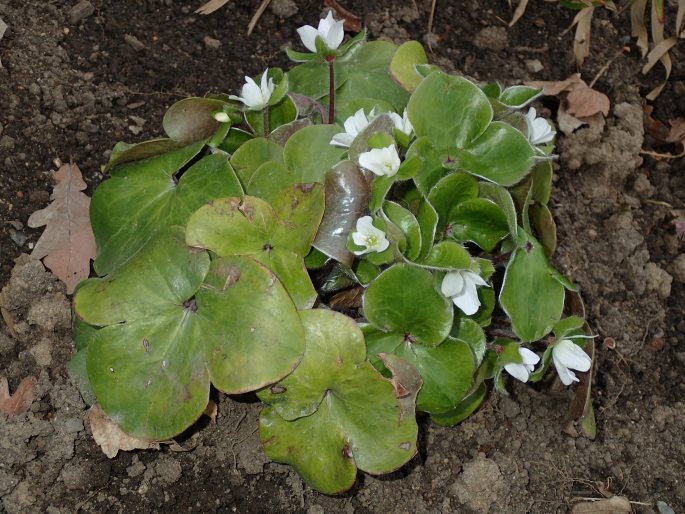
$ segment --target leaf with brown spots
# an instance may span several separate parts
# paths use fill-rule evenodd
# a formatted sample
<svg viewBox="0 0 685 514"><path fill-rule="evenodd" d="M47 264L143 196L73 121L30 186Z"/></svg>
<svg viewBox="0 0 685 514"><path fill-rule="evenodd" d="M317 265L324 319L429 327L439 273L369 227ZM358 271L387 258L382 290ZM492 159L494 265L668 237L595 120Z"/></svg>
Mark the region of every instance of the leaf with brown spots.
<svg viewBox="0 0 685 514"><path fill-rule="evenodd" d="M108 458L114 458L118 454L119 450L128 451L136 449L152 449L159 450L160 447L158 442L148 440L131 436L127 434L110 418L109 418L98 404L94 404L88 412L88 417L94 439Z"/></svg>
<svg viewBox="0 0 685 514"><path fill-rule="evenodd" d="M34 377L30 376L23 379L12 396L9 392L9 386L7 378L0 378L0 412L10 416L20 414L28 410L34 399L33 390L37 383L37 381Z"/></svg>
<svg viewBox="0 0 685 514"><path fill-rule="evenodd" d="M73 293L75 286L90 275L90 261L95 258L96 246L89 216L90 198L82 192L87 186L77 165L72 163L61 166L54 176L56 183L51 196L52 203L45 208L35 212L28 218L28 225L33 228L46 226L31 255L36 259L44 259L44 263L67 287L67 293Z"/></svg>

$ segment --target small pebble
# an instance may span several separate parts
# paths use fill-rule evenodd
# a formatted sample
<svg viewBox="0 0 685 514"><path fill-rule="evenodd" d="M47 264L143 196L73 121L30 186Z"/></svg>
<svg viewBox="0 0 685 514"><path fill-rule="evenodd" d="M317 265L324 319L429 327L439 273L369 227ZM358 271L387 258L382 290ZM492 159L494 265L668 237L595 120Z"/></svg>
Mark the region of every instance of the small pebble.
<svg viewBox="0 0 685 514"><path fill-rule="evenodd" d="M89 0L82 0L72 7L69 12L69 20L72 25L76 24L95 13L95 8Z"/></svg>

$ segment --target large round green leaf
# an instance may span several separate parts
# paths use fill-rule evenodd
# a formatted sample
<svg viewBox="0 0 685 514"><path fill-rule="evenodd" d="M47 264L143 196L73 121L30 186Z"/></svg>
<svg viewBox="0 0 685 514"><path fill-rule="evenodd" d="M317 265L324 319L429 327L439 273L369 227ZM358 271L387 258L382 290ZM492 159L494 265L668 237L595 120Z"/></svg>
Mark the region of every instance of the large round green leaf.
<svg viewBox="0 0 685 514"><path fill-rule="evenodd" d="M445 158L454 157L455 150L467 147L483 133L491 122L493 115L492 107L487 97L476 85L461 77L448 75L441 72L434 72L429 75L418 85L408 104L408 116L418 137L427 136L438 151Z"/></svg>
<svg viewBox="0 0 685 514"><path fill-rule="evenodd" d="M283 148L277 144L262 137L249 140L240 146L231 157L231 163L242 184L246 186L259 167L265 163L270 162L283 163Z"/></svg>
<svg viewBox="0 0 685 514"><path fill-rule="evenodd" d="M219 154L207 155L185 170L177 183L175 178L202 149L202 142L154 158L128 163L117 167L112 174L112 178L102 183L95 192L91 204L90 217L97 245L97 255L94 265L97 274L102 275L110 273L124 263L143 247L153 234L162 228L171 225L184 225L192 212L210 200L226 196L238 196L242 194L242 189L226 157Z"/></svg>
<svg viewBox="0 0 685 514"><path fill-rule="evenodd" d="M363 334L352 319L332 311L314 310L300 313L305 328L306 350L301 363L292 374L277 384L260 392L260 397L270 405L262 411L260 418L260 437L265 452L272 460L292 465L309 485L327 494L336 494L349 489L354 483L358 469L374 474L388 473L405 464L416 452L417 425L415 420L413 401L421 380L407 377L396 387L376 371L367 361ZM409 401L399 399L399 390Z"/></svg>
<svg viewBox="0 0 685 514"><path fill-rule="evenodd" d="M329 64L326 62L317 61L303 64L294 67L288 73L289 84L291 92L297 93L313 99L319 99L329 94ZM335 88L339 88L347 79L348 75L348 66L337 61L334 65L334 74Z"/></svg>
<svg viewBox="0 0 685 514"><path fill-rule="evenodd" d="M189 245L210 250L221 256L248 255L263 263L272 270L284 285L299 308L310 308L316 299L316 292L306 271L303 260L307 254L323 212L323 187L317 186L297 186L283 192L284 199L274 201L284 218L280 218L272 206L257 197L227 198L217 200L198 209L188 221L186 237ZM286 207L290 201L290 208Z"/></svg>
<svg viewBox="0 0 685 514"><path fill-rule="evenodd" d="M543 247L538 241L521 230L519 234L520 240L519 246L514 252L508 264L500 295L500 303L512 321L512 327L521 340L528 342L536 341L547 335L561 318L564 302L564 287L555 276L553 268L549 264Z"/></svg>
<svg viewBox="0 0 685 514"><path fill-rule="evenodd" d="M421 376L423 385L417 398L417 411L432 413L440 413L449 411L457 407L469 390L471 386L475 369L474 355L469 345L462 341L449 338L436 347L430 347L409 342L400 334L382 332L370 329L366 334L367 350L370 360L380 371L385 369L377 355L387 353L401 357L414 366Z"/></svg>
<svg viewBox="0 0 685 514"><path fill-rule="evenodd" d="M223 112L226 104L223 100L195 97L189 97L181 100L172 105L167 111L163 119L163 127L169 137L185 144L203 140L213 135L220 124L212 115L217 112Z"/></svg>
<svg viewBox="0 0 685 514"><path fill-rule="evenodd" d="M432 187L428 195L428 199L435 209L439 218L437 229L439 232L443 231L448 222L449 215L453 208L464 201L478 197L478 182L474 177L462 172L448 174Z"/></svg>
<svg viewBox="0 0 685 514"><path fill-rule="evenodd" d="M365 315L371 323L382 330L402 335L406 340L435 347L442 342L450 332L453 320L453 310L451 302L435 289L433 275L428 271L409 265L399 264L386 269L369 287L365 293L363 302Z"/></svg>
<svg viewBox="0 0 685 514"><path fill-rule="evenodd" d="M534 163L535 150L521 132L509 125L503 122L496 121L491 124L484 133L464 149L457 157L455 167L465 170L473 174L503 186L510 186L520 181L530 170Z"/></svg>
<svg viewBox="0 0 685 514"><path fill-rule="evenodd" d="M74 302L77 315L88 324L103 327L92 335L87 347L87 370L93 392L107 414L126 432L135 436L158 440L168 439L182 432L201 415L208 402L210 381L227 393L240 393L260 388L289 374L297 364L304 350L304 333L295 307L282 286L268 269L246 257L211 260L206 252L186 248L182 227L171 227L162 231L125 265L103 279L89 279L77 291Z"/></svg>

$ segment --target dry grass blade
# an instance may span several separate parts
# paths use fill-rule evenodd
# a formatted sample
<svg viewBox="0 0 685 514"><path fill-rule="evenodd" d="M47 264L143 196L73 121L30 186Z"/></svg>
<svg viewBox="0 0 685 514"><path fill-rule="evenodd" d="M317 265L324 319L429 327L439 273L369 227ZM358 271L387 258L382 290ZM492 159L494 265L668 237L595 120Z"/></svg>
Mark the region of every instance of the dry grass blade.
<svg viewBox="0 0 685 514"><path fill-rule="evenodd" d="M640 50L643 58L645 57L649 49L648 44L648 34L645 23L645 13L647 2L647 0L634 0L631 6L631 36L637 38L637 45Z"/></svg>
<svg viewBox="0 0 685 514"><path fill-rule="evenodd" d="M436 8L437 0L432 0L429 16L427 28L427 32L429 36L434 32L432 32L433 26L434 16ZM433 52L430 36L427 41L428 41L428 46L430 51Z"/></svg>
<svg viewBox="0 0 685 514"><path fill-rule="evenodd" d="M225 5L230 0L210 0L195 11L195 13L199 14L208 15L219 9Z"/></svg>
<svg viewBox="0 0 685 514"><path fill-rule="evenodd" d="M248 25L248 29L247 33L248 37L254 29L258 21L272 0L263 0L258 7Z"/></svg>
<svg viewBox="0 0 685 514"><path fill-rule="evenodd" d="M579 11L572 24L577 25L574 40L573 49L576 62L578 68L582 67L584 60L589 54L590 50L591 28L592 17L594 13L594 7L585 7Z"/></svg>
<svg viewBox="0 0 685 514"><path fill-rule="evenodd" d="M520 0L514 12L512 19L509 24L509 27L511 27L522 17L526 10L529 0Z"/></svg>
<svg viewBox="0 0 685 514"><path fill-rule="evenodd" d="M648 62L643 69L643 74L648 72L654 65L657 61L661 62L665 70L665 79L645 97L651 101L655 100L660 94L665 86L669 78L672 71L672 63L668 51L674 46L675 42L669 46L668 40L664 41L664 33L663 12L662 10L660 19L658 4L657 0L652 0L651 19L651 25L652 39L656 46L652 50L648 56Z"/></svg>

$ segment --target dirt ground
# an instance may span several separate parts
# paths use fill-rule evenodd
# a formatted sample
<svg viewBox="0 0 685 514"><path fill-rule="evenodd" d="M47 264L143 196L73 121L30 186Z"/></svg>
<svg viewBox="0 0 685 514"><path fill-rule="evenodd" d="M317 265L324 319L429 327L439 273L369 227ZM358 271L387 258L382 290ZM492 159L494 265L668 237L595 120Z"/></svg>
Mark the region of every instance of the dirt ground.
<svg viewBox="0 0 685 514"><path fill-rule="evenodd" d="M0 278L16 337L0 322L0 376L7 376L12 391L26 375L37 377L36 398L28 413L11 418L0 417L0 513L127 512L385 512L566 513L580 500L618 493L631 501L634 512L659 512L656 502L664 502L676 512L685 512L685 260L682 240L676 235L672 212L685 204L685 160L657 161L639 154L645 143L642 98L661 78L659 69L646 77L640 74L642 62L631 40L627 16L598 11L593 23L592 51L581 72L588 81L627 44L632 50L613 61L594 87L610 96L612 109L603 132L583 128L559 141L552 206L559 226L560 245L555 260L560 269L581 286L590 324L599 336L593 395L599 432L595 441L567 436L559 427L573 392L551 379L534 387L512 382L510 398L492 394L476 414L455 428L440 428L422 419L420 453L408 466L388 477L363 476L354 490L343 497L326 497L307 488L291 468L268 462L259 447L256 430L259 406L253 399L216 396L220 413L216 424L206 421L160 451L130 452L109 460L92 440L83 402L66 369L72 352L69 302L63 286L39 263L25 257L41 232L26 226L28 215L48 204L56 158L78 162L91 191L103 178L100 169L116 141L138 142L160 134L164 109L183 96L236 91L245 74L254 75L267 66L287 66L283 45L296 40L296 27L317 22L323 1L273 0L250 38L244 33L258 0L234 0L210 17L192 14L202 0L91 0L95 10L80 20L71 9L77 0L0 0L0 18L9 26L0 43ZM437 1L432 60L481 81L563 80L576 70L571 54L572 32L563 33L575 14L550 2L531 2L526 15L511 29L505 25L512 15L505 0ZM361 17L371 36L401 42L412 38L425 41L430 0L341 1ZM685 114L685 48L680 44L671 81L655 104L656 117L668 119ZM538 106L553 119L559 104L555 98L545 98Z"/></svg>

